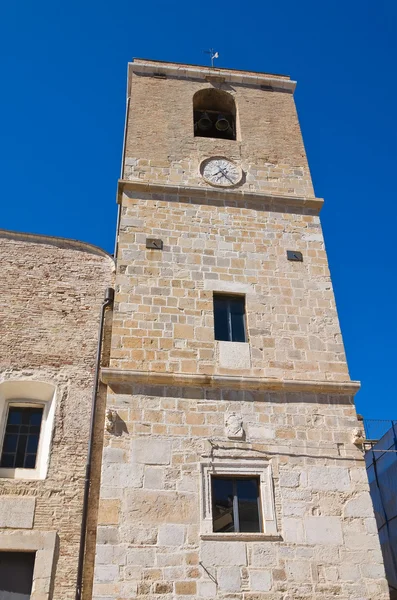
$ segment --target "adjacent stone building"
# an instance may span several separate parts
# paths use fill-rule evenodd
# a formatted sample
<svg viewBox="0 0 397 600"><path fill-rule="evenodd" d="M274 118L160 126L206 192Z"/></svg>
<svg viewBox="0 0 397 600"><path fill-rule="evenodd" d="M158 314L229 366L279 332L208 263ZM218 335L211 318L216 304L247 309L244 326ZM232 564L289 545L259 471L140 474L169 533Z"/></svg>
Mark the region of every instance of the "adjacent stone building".
<svg viewBox="0 0 397 600"><path fill-rule="evenodd" d="M75 598L76 579L82 516L83 496L100 310L106 287L112 284L114 265L112 258L102 250L86 243L52 237L0 231L0 246L2 285L0 316L1 320L0 381L0 434L1 452L0 475L0 599L71 600ZM100 447L103 423L97 440Z"/></svg>
<svg viewBox="0 0 397 600"><path fill-rule="evenodd" d="M357 421L353 398L360 385L349 378L319 217L322 200L315 198L293 98L295 83L285 76L137 60L129 65L127 120L123 178L119 184L119 220L115 302L109 367L102 368L102 381L108 385L106 429L103 452L93 595L94 600L219 598L233 600L387 600L388 592L362 453L354 444Z"/></svg>

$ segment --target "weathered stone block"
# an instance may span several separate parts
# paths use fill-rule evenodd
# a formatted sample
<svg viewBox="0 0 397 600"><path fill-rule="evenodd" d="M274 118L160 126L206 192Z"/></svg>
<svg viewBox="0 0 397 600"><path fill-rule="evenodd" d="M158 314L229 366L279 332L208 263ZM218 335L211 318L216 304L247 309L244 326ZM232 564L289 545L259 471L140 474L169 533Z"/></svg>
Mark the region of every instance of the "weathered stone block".
<svg viewBox="0 0 397 600"><path fill-rule="evenodd" d="M195 595L196 593L196 582L194 581L179 581L175 583L175 592L176 594L181 596L190 595Z"/></svg>
<svg viewBox="0 0 397 600"><path fill-rule="evenodd" d="M217 566L247 566L247 561L246 546L244 542L224 542L220 541L210 541L202 542L200 554L202 562L206 567Z"/></svg>
<svg viewBox="0 0 397 600"><path fill-rule="evenodd" d="M358 565L346 564L342 564L339 568L339 575L341 580L346 581L352 581L352 582L360 580L361 575L360 572Z"/></svg>
<svg viewBox="0 0 397 600"><path fill-rule="evenodd" d="M199 581L198 583L197 581L198 589L198 596L204 598L210 598L212 599L216 597L217 591L217 587L214 581Z"/></svg>
<svg viewBox="0 0 397 600"><path fill-rule="evenodd" d="M0 527L16 529L23 528L32 528L34 519L36 499L33 497L9 496L0 497Z"/></svg>
<svg viewBox="0 0 397 600"><path fill-rule="evenodd" d="M240 570L235 567L230 567L228 568L219 568L217 571L217 580L220 591L225 592L240 592L241 586L241 581Z"/></svg>
<svg viewBox="0 0 397 600"><path fill-rule="evenodd" d="M162 468L156 467L149 467L149 466L145 468L144 477L144 488L151 489L163 489L164 485L164 472Z"/></svg>
<svg viewBox="0 0 397 600"><path fill-rule="evenodd" d="M97 564L95 571L95 581L98 583L111 583L118 578L119 570L119 565L107 565Z"/></svg>
<svg viewBox="0 0 397 600"><path fill-rule="evenodd" d="M296 518L284 517L283 522L283 530L284 538L286 542L295 543L304 543L305 539L304 531L304 527L302 519Z"/></svg>
<svg viewBox="0 0 397 600"><path fill-rule="evenodd" d="M198 509L197 498L191 494L187 494L174 492L156 492L148 490L132 490L130 494L125 498L125 511L127 514L134 515L134 520L140 520L142 524L164 523L165 517L168 523L177 523L181 524L195 522L197 518Z"/></svg>
<svg viewBox="0 0 397 600"><path fill-rule="evenodd" d="M112 463L106 464L104 463L102 467L102 481L103 485L113 488L133 488L142 487L143 483L143 466L138 464L118 463Z"/></svg>
<svg viewBox="0 0 397 600"><path fill-rule="evenodd" d="M285 487L294 488L299 486L300 477L300 473L295 471L290 471L286 472L284 471L280 471L279 481L281 487Z"/></svg>
<svg viewBox="0 0 397 600"><path fill-rule="evenodd" d="M143 437L141 438L137 438L132 441L131 448L131 457L132 463L137 463L151 465L165 465L170 464L171 456L171 445L169 441Z"/></svg>
<svg viewBox="0 0 397 600"><path fill-rule="evenodd" d="M159 527L158 540L158 545L169 546L181 546L184 544L185 536L185 527L181 525L173 524L164 524Z"/></svg>
<svg viewBox="0 0 397 600"><path fill-rule="evenodd" d="M152 567L155 563L155 553L153 549L141 548L128 548L126 551L126 561L128 565L147 567Z"/></svg>
<svg viewBox="0 0 397 600"><path fill-rule="evenodd" d="M343 541L341 521L339 517L304 517L304 524L307 542L311 544L330 545L341 545Z"/></svg>
<svg viewBox="0 0 397 600"><path fill-rule="evenodd" d="M374 510L370 495L366 492L361 494L350 500L345 504L344 513L345 517L354 517L358 518L367 517L374 517Z"/></svg>
<svg viewBox="0 0 397 600"><path fill-rule="evenodd" d="M98 515L98 523L102 525L106 525L117 524L119 521L120 504L120 500L114 499L102 499L99 504Z"/></svg>
<svg viewBox="0 0 397 600"><path fill-rule="evenodd" d="M308 471L308 486L314 490L331 491L346 491L350 489L351 485L348 469L331 467L311 467Z"/></svg>
<svg viewBox="0 0 397 600"><path fill-rule="evenodd" d="M251 365L250 352L250 345L247 343L237 342L217 341L218 349L218 354L219 366L222 367L232 369L250 369Z"/></svg>
<svg viewBox="0 0 397 600"><path fill-rule="evenodd" d="M250 566L255 567L267 568L268 567L276 567L278 563L277 549L273 543L266 544L262 543L255 543L251 544L250 562Z"/></svg>
<svg viewBox="0 0 397 600"><path fill-rule="evenodd" d="M252 592L267 592L271 590L272 586L272 576L271 571L264 569L259 570L250 570L249 573L250 588Z"/></svg>

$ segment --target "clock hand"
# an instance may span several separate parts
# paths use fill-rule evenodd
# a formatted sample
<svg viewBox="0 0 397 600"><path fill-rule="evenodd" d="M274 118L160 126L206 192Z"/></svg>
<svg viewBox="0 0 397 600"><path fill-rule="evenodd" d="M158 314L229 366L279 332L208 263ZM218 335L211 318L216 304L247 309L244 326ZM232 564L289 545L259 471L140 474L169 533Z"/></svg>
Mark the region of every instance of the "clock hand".
<svg viewBox="0 0 397 600"><path fill-rule="evenodd" d="M229 177L226 172L222 169L221 170L221 171L224 177L230 181L232 184L233 182Z"/></svg>

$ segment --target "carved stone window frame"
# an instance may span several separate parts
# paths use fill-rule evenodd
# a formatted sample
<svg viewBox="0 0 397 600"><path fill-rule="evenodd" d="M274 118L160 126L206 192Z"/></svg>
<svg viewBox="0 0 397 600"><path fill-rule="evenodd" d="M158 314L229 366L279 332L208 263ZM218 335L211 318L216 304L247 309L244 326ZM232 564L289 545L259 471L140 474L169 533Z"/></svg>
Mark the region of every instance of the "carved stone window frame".
<svg viewBox="0 0 397 600"><path fill-rule="evenodd" d="M40 480L45 479L47 475L50 457L51 442L55 416L56 402L56 387L51 383L34 380L23 379L19 380L8 380L0 383L0 453L2 452L8 412L10 406L43 407L43 413L35 469L23 468L12 468L0 467L0 479L6 478L18 480Z"/></svg>
<svg viewBox="0 0 397 600"><path fill-rule="evenodd" d="M238 539L266 539L275 537L280 538L277 529L271 463L266 459L251 458L230 456L223 456L204 460L200 463L201 481L201 533L201 538L206 539L217 539L221 540ZM260 507L260 516L263 528L263 532L255 533L217 533L213 531L212 498L211 476L250 477L257 477L259 481Z"/></svg>
<svg viewBox="0 0 397 600"><path fill-rule="evenodd" d="M14 531L0 532L0 551L25 552L35 552L35 560L33 574L32 590L30 597L31 600L50 600L50 595L52 587L54 570L56 545L58 537L55 531L20 531Z"/></svg>

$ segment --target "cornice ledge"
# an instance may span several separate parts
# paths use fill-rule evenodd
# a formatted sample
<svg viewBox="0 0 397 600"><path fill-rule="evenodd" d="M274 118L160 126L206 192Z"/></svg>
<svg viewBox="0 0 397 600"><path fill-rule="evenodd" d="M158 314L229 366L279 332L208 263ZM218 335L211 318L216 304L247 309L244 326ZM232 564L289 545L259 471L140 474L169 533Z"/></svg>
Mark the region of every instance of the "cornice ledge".
<svg viewBox="0 0 397 600"><path fill-rule="evenodd" d="M106 384L117 384L128 383L154 385L169 386L206 387L222 389L261 390L292 392L308 392L332 394L354 395L360 388L360 381L336 381L280 380L271 378L244 376L192 374L176 373L163 373L147 371L142 371L103 367L101 371L101 381Z"/></svg>
<svg viewBox="0 0 397 600"><path fill-rule="evenodd" d="M279 89L293 93L296 87L297 82L291 79L287 76L280 76L256 72L242 71L204 67L193 65L184 65L173 63L165 63L141 59L138 59L128 64L131 71L138 74L151 75L159 73L173 77L182 78L195 78L204 80L208 77L223 77L224 81L256 86L264 85L273 87L276 91Z"/></svg>
<svg viewBox="0 0 397 600"><path fill-rule="evenodd" d="M223 200L235 200L239 201L244 200L254 202L264 201L275 206L279 205L288 205L318 209L316 210L320 211L324 202L323 198L290 196L286 195L270 194L262 192L249 192L239 189L230 189L226 190L213 187L209 188L185 185L181 186L139 181L120 179L118 183L117 203L121 205L121 197L124 189L140 191L145 193L166 194L173 194L177 195L210 198L215 198Z"/></svg>

